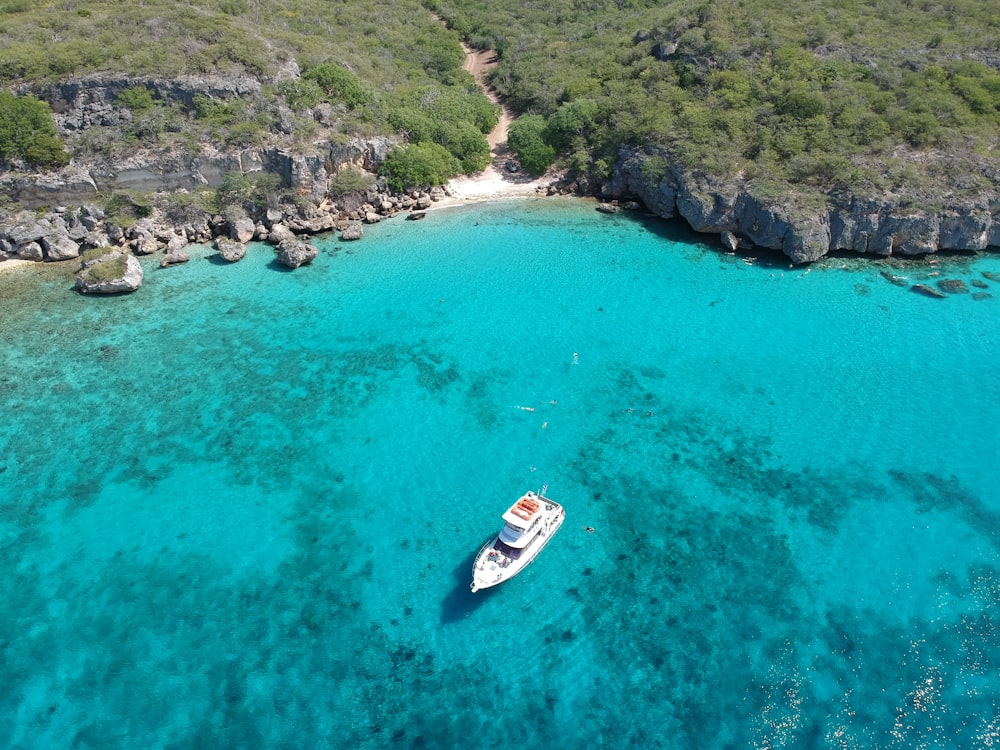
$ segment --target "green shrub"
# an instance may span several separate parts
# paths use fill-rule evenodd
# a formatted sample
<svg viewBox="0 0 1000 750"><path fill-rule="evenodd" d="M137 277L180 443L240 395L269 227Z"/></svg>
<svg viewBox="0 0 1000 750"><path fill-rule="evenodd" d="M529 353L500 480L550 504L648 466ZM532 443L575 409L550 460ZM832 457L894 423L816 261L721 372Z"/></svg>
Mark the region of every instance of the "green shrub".
<svg viewBox="0 0 1000 750"><path fill-rule="evenodd" d="M435 143L426 143L410 144L390 150L380 169L380 174L384 176L390 188L396 191L402 191L408 188L438 185L442 184L458 174L459 165L454 157L443 147Z"/></svg>
<svg viewBox="0 0 1000 750"><path fill-rule="evenodd" d="M351 108L356 108L369 103L373 100L372 95L355 74L343 66L336 63L326 62L306 72L303 76L305 80L315 82L327 95L344 102Z"/></svg>
<svg viewBox="0 0 1000 750"><path fill-rule="evenodd" d="M167 218L176 225L189 223L207 215L217 213L220 209L217 199L217 191L205 188L188 191L171 192L165 195L163 199L162 207Z"/></svg>
<svg viewBox="0 0 1000 750"><path fill-rule="evenodd" d="M130 226L137 219L151 217L153 209L152 203L147 195L137 194L121 191L113 193L106 201L105 210L109 222L125 227Z"/></svg>
<svg viewBox="0 0 1000 750"><path fill-rule="evenodd" d="M271 172L256 172L249 174L233 171L226 174L216 192L216 205L240 207L245 213L256 214L270 207L276 207L284 196L285 187L280 176Z"/></svg>
<svg viewBox="0 0 1000 750"><path fill-rule="evenodd" d="M598 110L597 104L589 99L562 104L548 119L543 134L543 139L557 151L562 151L568 148L579 138L585 138L592 127Z"/></svg>
<svg viewBox="0 0 1000 750"><path fill-rule="evenodd" d="M318 105L323 99L323 90L317 82L313 80L306 79L297 81L293 80L288 80L281 83L278 88L279 92L285 99L289 107L294 110L310 109Z"/></svg>
<svg viewBox="0 0 1000 750"><path fill-rule="evenodd" d="M126 253L120 252L110 255L108 259L95 263L84 270L81 275L88 281L94 283L104 281L109 281L120 278L125 274L127 267ZM108 248L103 248L102 256L108 254Z"/></svg>
<svg viewBox="0 0 1000 750"><path fill-rule="evenodd" d="M63 166L69 162L70 156L65 150L62 141L57 134L48 104L30 95L16 96L5 89L0 89L0 163L21 158L30 165L48 168Z"/></svg>
<svg viewBox="0 0 1000 750"><path fill-rule="evenodd" d="M547 121L539 115L526 115L517 119L511 124L508 135L508 144L517 157L521 165L529 172L536 175L541 175L555 162L556 150L544 141L544 135Z"/></svg>
<svg viewBox="0 0 1000 750"><path fill-rule="evenodd" d="M348 167L337 172L330 181L330 193L335 197L339 197L350 193L364 191L371 187L374 181L374 177L370 174L361 170L352 167Z"/></svg>
<svg viewBox="0 0 1000 750"><path fill-rule="evenodd" d="M154 102L152 94L149 89L143 86L136 86L124 90L117 95L116 102L120 105L126 107L134 112L139 112L147 110L154 106Z"/></svg>
<svg viewBox="0 0 1000 750"><path fill-rule="evenodd" d="M240 172L232 171L225 174L219 188L217 190L219 205L241 205L251 202L254 190L253 180L247 175Z"/></svg>

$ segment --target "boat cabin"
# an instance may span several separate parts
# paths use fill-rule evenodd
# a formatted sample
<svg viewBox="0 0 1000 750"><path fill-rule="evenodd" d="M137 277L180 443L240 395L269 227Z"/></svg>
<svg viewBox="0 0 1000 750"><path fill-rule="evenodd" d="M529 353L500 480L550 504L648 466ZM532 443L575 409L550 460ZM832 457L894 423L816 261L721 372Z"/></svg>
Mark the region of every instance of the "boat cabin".
<svg viewBox="0 0 1000 750"><path fill-rule="evenodd" d="M529 540L522 536L532 529L541 517L541 502L539 496L532 492L530 492L523 496L503 514L502 518L505 522L505 526L502 530L500 536L501 540L512 546L521 547Z"/></svg>

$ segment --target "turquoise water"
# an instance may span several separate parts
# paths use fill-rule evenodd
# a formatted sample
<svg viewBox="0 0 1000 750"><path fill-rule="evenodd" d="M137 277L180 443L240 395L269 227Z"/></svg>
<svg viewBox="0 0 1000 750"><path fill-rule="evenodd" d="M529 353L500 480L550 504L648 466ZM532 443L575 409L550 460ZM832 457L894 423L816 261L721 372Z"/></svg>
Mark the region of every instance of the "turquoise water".
<svg viewBox="0 0 1000 750"><path fill-rule="evenodd" d="M1000 286L981 275L1000 272L1000 255L897 269L914 280L977 279L990 287L936 301L891 284L863 262L831 259L807 271L773 259L748 264L653 220L598 215L588 203L541 201L434 211L422 222L391 221L370 228L360 244L324 241L312 267L283 272L265 245L227 266L202 249L188 265L161 271L148 261L145 287L131 296L101 299L72 294L70 268L35 267L0 275L0 748L459 748L483 741L511 747L830 748L980 748L1000 745ZM543 555L517 579L489 592L469 594L471 560L513 498L546 484L569 518Z"/></svg>

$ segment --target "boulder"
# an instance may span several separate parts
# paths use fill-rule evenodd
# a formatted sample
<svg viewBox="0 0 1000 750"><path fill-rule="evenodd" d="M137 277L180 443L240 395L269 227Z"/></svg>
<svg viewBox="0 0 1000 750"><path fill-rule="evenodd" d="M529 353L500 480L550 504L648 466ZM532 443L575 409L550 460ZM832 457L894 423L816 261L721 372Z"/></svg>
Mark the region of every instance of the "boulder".
<svg viewBox="0 0 1000 750"><path fill-rule="evenodd" d="M347 241L360 240L364 235L364 231L362 225L359 223L352 223L342 230L341 235L342 240Z"/></svg>
<svg viewBox="0 0 1000 750"><path fill-rule="evenodd" d="M408 214L406 218L413 221L420 220L424 219L426 216L426 212L422 211L413 211Z"/></svg>
<svg viewBox="0 0 1000 750"><path fill-rule="evenodd" d="M253 220L248 217L242 217L231 223L229 229L229 234L230 238L242 243L247 243L253 239L256 231L256 226Z"/></svg>
<svg viewBox="0 0 1000 750"><path fill-rule="evenodd" d="M597 211L608 214L616 214L619 210L619 206L615 204L611 203L602 202L596 207Z"/></svg>
<svg viewBox="0 0 1000 750"><path fill-rule="evenodd" d="M189 243L186 237L175 234L174 233L167 241L165 248L166 255L175 255L180 254Z"/></svg>
<svg viewBox="0 0 1000 750"><path fill-rule="evenodd" d="M171 252L167 252L160 263L160 268L166 268L185 263L190 262L190 256L182 251L178 250Z"/></svg>
<svg viewBox="0 0 1000 750"><path fill-rule="evenodd" d="M226 261L232 263L238 262L245 256L247 249L246 244L230 239L222 237L218 237L215 241L215 246L221 257Z"/></svg>
<svg viewBox="0 0 1000 750"><path fill-rule="evenodd" d="M37 221L18 225L8 231L7 236L14 245L22 245L34 242L38 242L44 237L52 231L52 227L47 222Z"/></svg>
<svg viewBox="0 0 1000 750"><path fill-rule="evenodd" d="M295 240L295 233L285 225L280 223L273 225L267 237L267 241L276 246L281 244L284 240Z"/></svg>
<svg viewBox="0 0 1000 750"><path fill-rule="evenodd" d="M727 231L723 231L720 237L723 246L730 252L735 252L739 246L739 240L733 232Z"/></svg>
<svg viewBox="0 0 1000 750"><path fill-rule="evenodd" d="M383 217L379 214L373 211L370 211L365 213L363 220L365 223L372 224L377 223L381 221Z"/></svg>
<svg viewBox="0 0 1000 750"><path fill-rule="evenodd" d="M38 242L32 241L19 246L17 250L17 254L19 258L24 260L41 261L44 259L44 253L42 247Z"/></svg>
<svg viewBox="0 0 1000 750"><path fill-rule="evenodd" d="M151 234L144 234L131 241L132 248L137 255L149 255L160 251L164 246Z"/></svg>
<svg viewBox="0 0 1000 750"><path fill-rule="evenodd" d="M678 48L678 43L671 41L663 41L653 46L652 53L653 57L660 61L665 61L670 59L676 52Z"/></svg>
<svg viewBox="0 0 1000 750"><path fill-rule="evenodd" d="M80 243L81 250L103 247L109 247L109 241L106 235L100 232L87 231Z"/></svg>
<svg viewBox="0 0 1000 750"><path fill-rule="evenodd" d="M124 229L118 224L110 223L112 224L106 224L105 228L105 232L108 238L111 243L119 244L125 237Z"/></svg>
<svg viewBox="0 0 1000 750"><path fill-rule="evenodd" d="M278 262L290 268L294 269L311 262L318 256L318 249L311 245L298 240L285 240L278 247L278 254L277 258Z"/></svg>
<svg viewBox="0 0 1000 750"><path fill-rule="evenodd" d="M75 285L77 290L85 294L111 294L128 293L136 290L142 285L143 273L140 263L133 255L120 251L113 251L92 261L78 274Z"/></svg>
<svg viewBox="0 0 1000 750"><path fill-rule="evenodd" d="M66 232L62 232L52 234L42 238L40 244L42 245L47 260L52 261L59 261L71 259L79 257L80 253L80 247Z"/></svg>

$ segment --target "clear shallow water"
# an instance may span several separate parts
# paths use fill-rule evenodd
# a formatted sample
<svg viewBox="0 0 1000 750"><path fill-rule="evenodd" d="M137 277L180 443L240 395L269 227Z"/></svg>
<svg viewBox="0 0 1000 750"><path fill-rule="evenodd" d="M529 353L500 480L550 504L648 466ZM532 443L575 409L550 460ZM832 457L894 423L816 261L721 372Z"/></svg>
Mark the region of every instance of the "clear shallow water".
<svg viewBox="0 0 1000 750"><path fill-rule="evenodd" d="M996 298L930 300L892 285L862 263L832 260L811 270L741 263L655 222L597 215L589 204L544 201L432 212L424 222L388 221L353 246L330 240L312 267L284 273L263 245L237 265L219 265L206 250L185 266L161 271L149 263L144 289L126 298L92 299L72 295L66 269L32 269L0 275L0 566L0 747L464 747L482 738L525 747L986 747L1000 743L1000 476L1000 284L987 282ZM569 509L567 524L534 565L508 585L469 595L471 559L513 497L542 485ZM981 271L1000 272L1000 255L940 268L942 276L985 280ZM935 269L915 266L901 272L916 279Z"/></svg>

